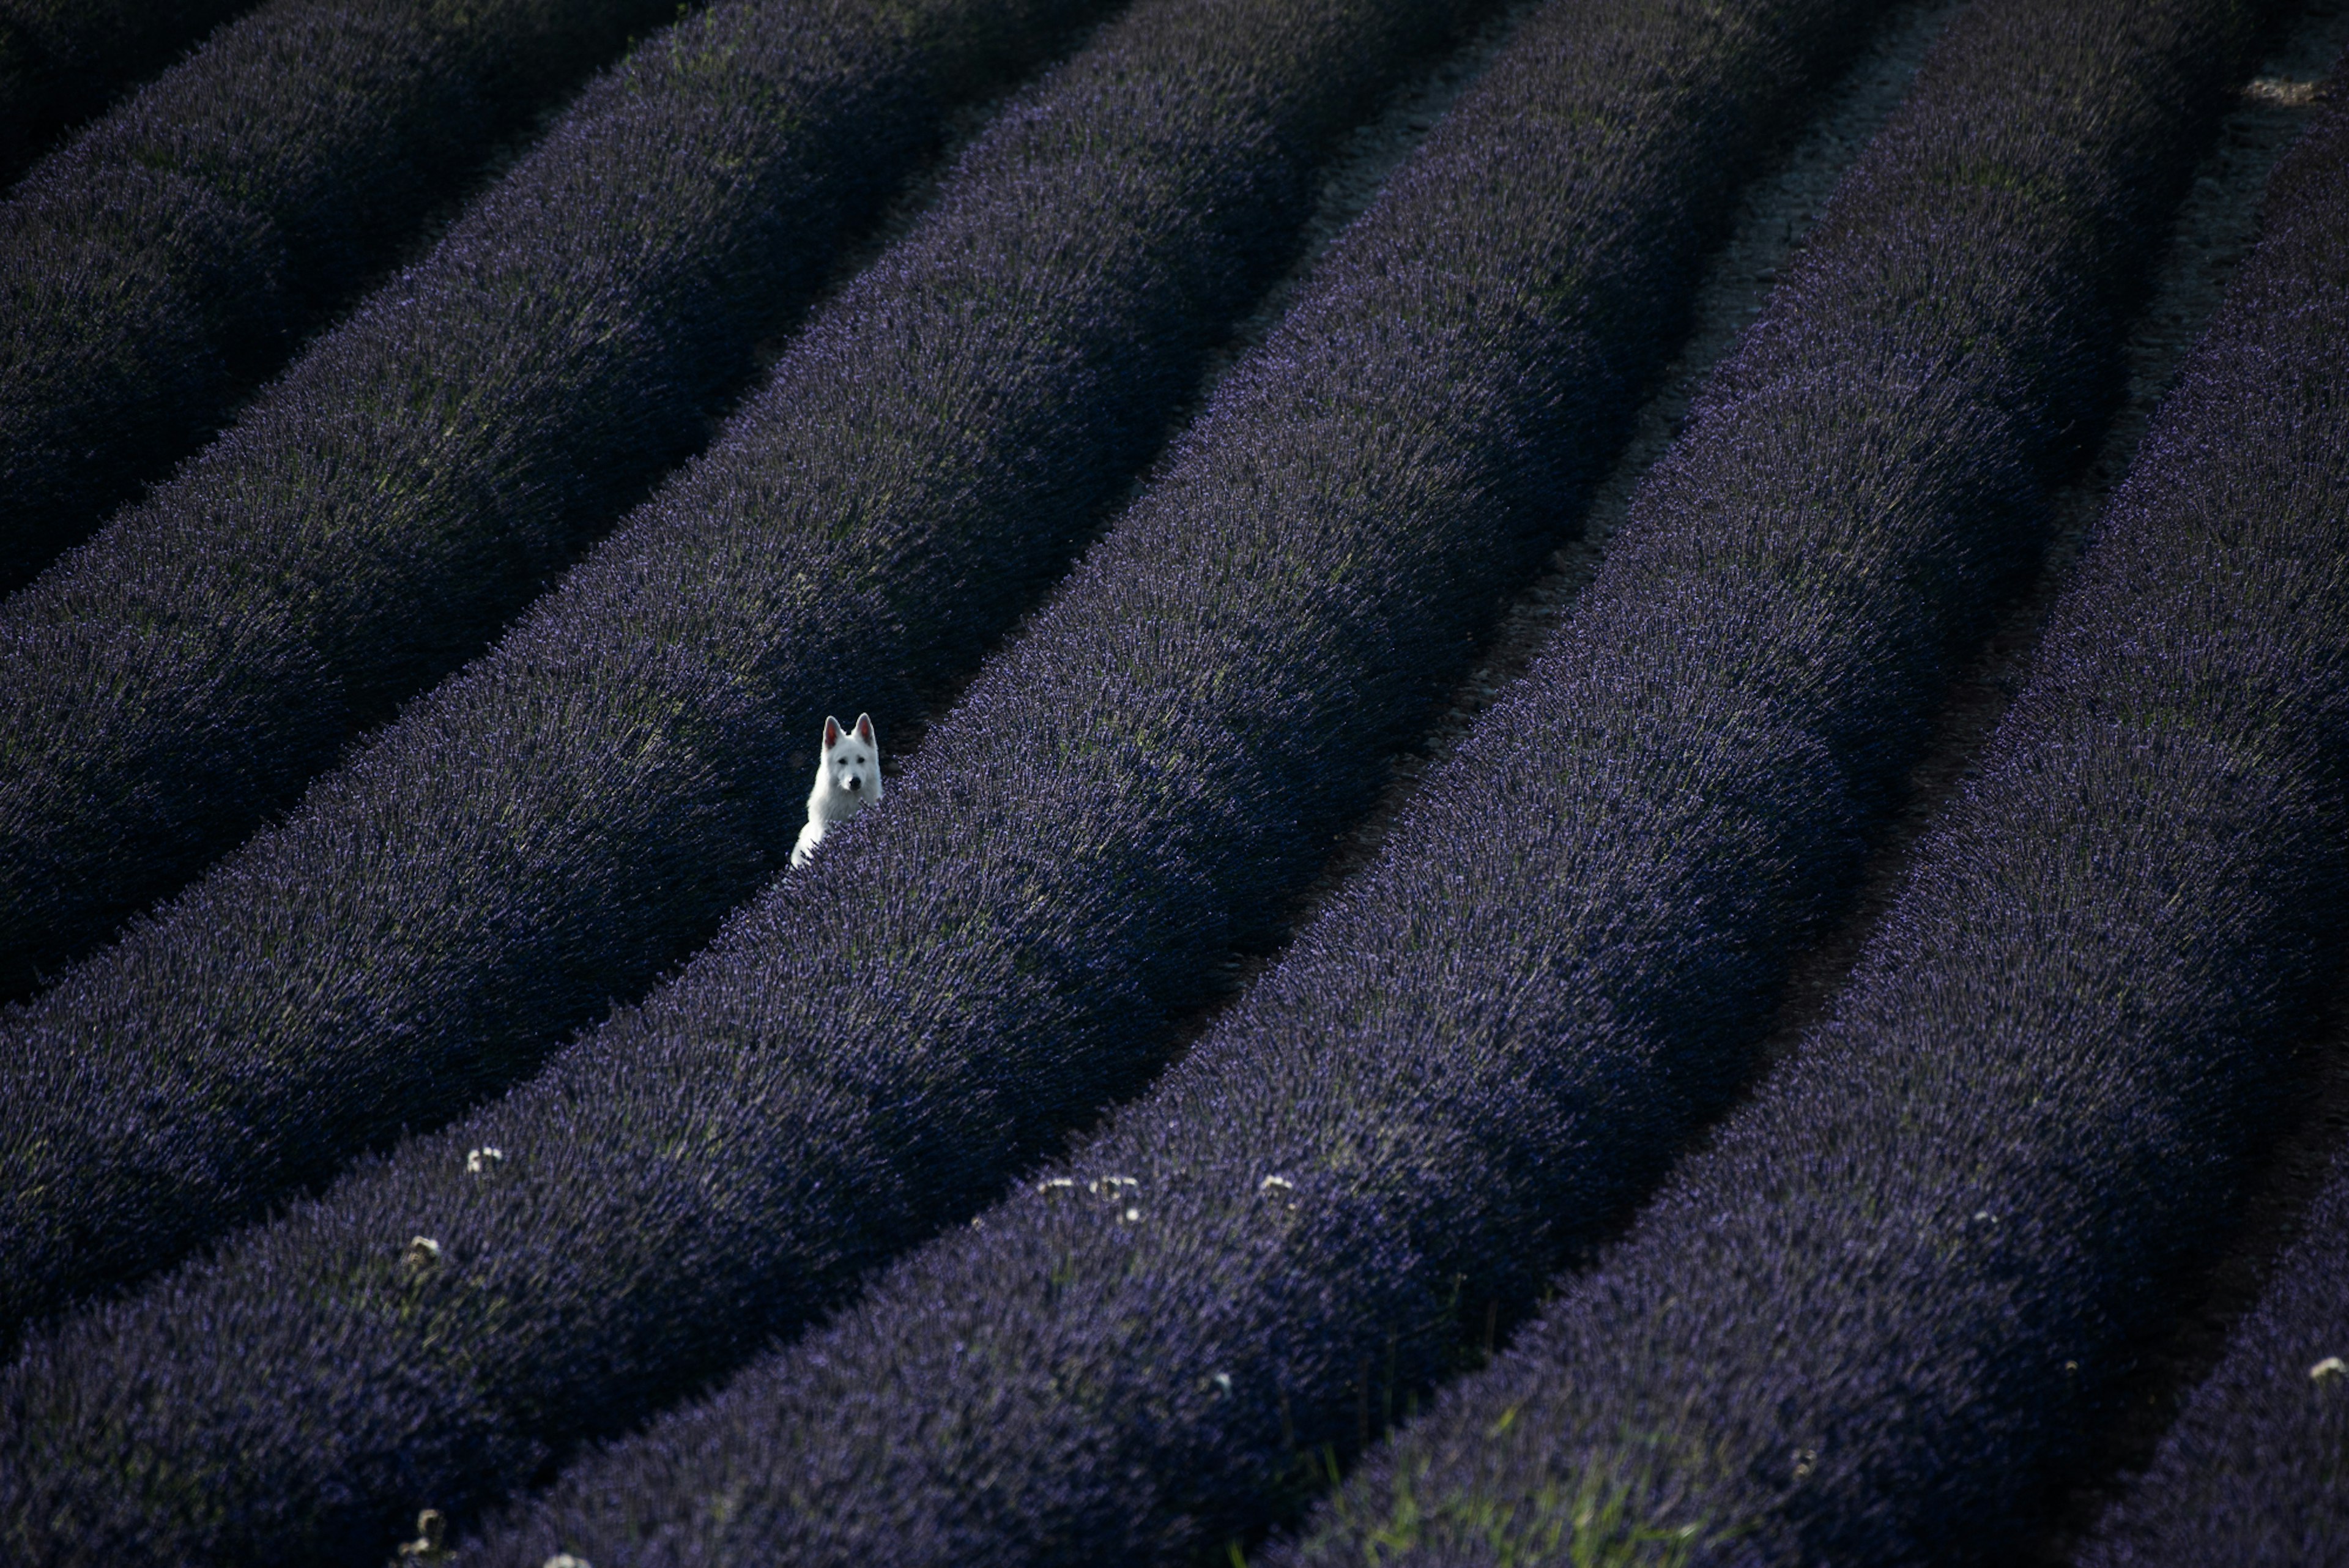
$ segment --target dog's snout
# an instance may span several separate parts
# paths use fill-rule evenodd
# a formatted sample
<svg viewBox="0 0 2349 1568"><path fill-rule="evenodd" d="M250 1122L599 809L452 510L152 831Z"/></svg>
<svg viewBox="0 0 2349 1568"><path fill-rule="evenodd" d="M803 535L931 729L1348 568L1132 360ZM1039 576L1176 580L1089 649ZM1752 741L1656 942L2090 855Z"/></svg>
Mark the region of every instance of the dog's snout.
<svg viewBox="0 0 2349 1568"><path fill-rule="evenodd" d="M852 774L847 778L845 787L852 792L857 792L861 786L861 780L855 775Z"/></svg>

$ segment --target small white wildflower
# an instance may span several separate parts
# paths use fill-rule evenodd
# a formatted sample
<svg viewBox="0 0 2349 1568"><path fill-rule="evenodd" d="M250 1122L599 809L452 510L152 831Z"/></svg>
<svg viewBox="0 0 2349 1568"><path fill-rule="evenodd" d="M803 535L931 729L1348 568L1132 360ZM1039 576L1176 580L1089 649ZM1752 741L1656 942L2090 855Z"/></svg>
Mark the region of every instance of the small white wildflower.
<svg viewBox="0 0 2349 1568"><path fill-rule="evenodd" d="M1123 1195L1123 1189L1139 1187L1139 1180L1131 1177L1112 1175L1096 1178L1088 1183L1088 1189L1095 1196L1114 1199Z"/></svg>
<svg viewBox="0 0 2349 1568"><path fill-rule="evenodd" d="M1040 1194L1050 1195L1062 1190L1071 1190L1077 1186L1073 1179L1066 1178L1052 1178L1038 1182L1036 1189Z"/></svg>
<svg viewBox="0 0 2349 1568"><path fill-rule="evenodd" d="M2349 1366L2341 1356L2328 1356L2313 1365L2308 1372L2311 1379L2320 1384L2339 1380L2349 1374Z"/></svg>
<svg viewBox="0 0 2349 1568"><path fill-rule="evenodd" d="M1278 1189L1294 1190L1295 1184L1288 1179L1277 1175L1268 1175L1264 1178L1259 1185L1259 1193L1268 1192Z"/></svg>
<svg viewBox="0 0 2349 1568"><path fill-rule="evenodd" d="M985 1230L983 1219L975 1215L969 1221L969 1228L975 1231Z"/></svg>
<svg viewBox="0 0 2349 1568"><path fill-rule="evenodd" d="M1224 1394L1228 1395L1233 1392L1233 1380L1229 1373L1220 1372L1215 1375L1212 1379Z"/></svg>
<svg viewBox="0 0 2349 1568"><path fill-rule="evenodd" d="M1124 1210L1121 1217L1121 1223L1138 1223L1142 1218L1142 1212L1138 1207L1131 1207Z"/></svg>
<svg viewBox="0 0 2349 1568"><path fill-rule="evenodd" d="M543 1562L542 1568L594 1568L588 1560L563 1552L549 1557Z"/></svg>
<svg viewBox="0 0 2349 1568"><path fill-rule="evenodd" d="M2079 1371L2079 1364L2075 1360L2067 1360L2064 1365L2064 1370L2067 1375L2075 1374Z"/></svg>
<svg viewBox="0 0 2349 1568"><path fill-rule="evenodd" d="M1793 1472L1794 1478L1798 1480L1805 1479L1816 1469L1818 1459L1816 1449L1806 1449L1799 1450L1796 1456Z"/></svg>
<svg viewBox="0 0 2349 1568"><path fill-rule="evenodd" d="M466 1168L469 1174L481 1177L491 1174L506 1158L499 1147L484 1146L471 1149L466 1158Z"/></svg>
<svg viewBox="0 0 2349 1568"><path fill-rule="evenodd" d="M438 1563L446 1556L444 1546L445 1520L438 1510L425 1509L419 1512L417 1521L418 1538L398 1547L398 1556L406 1562Z"/></svg>
<svg viewBox="0 0 2349 1568"><path fill-rule="evenodd" d="M440 1245L436 1240L419 1235L411 1239L403 1254L403 1263L412 1271L420 1272L430 1269L438 1263L441 1251Z"/></svg>
<svg viewBox="0 0 2349 1568"><path fill-rule="evenodd" d="M1994 1224L1998 1222L1995 1215L1986 1210L1974 1212L1972 1219L1973 1222Z"/></svg>

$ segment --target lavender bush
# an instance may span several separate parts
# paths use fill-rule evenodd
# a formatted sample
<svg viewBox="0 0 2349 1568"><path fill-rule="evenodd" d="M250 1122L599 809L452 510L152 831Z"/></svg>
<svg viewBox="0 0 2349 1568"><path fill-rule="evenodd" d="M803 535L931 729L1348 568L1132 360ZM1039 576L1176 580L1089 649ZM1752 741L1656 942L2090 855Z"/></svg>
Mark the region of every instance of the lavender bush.
<svg viewBox="0 0 2349 1568"><path fill-rule="evenodd" d="M2344 1453L2349 1451L2349 1335L2343 1333L2349 1286L2342 1259L2349 1230L2349 1160L2338 1159L2306 1219L2303 1235L2278 1260L2274 1276L2254 1312L2240 1326L2220 1366L2190 1399L2146 1473L2137 1477L2077 1560L2085 1568L2148 1568L2152 1565L2226 1563L2230 1568L2333 1568L2349 1560L2349 1510L2344 1510Z"/></svg>
<svg viewBox="0 0 2349 1568"><path fill-rule="evenodd" d="M191 1552L190 1540L333 1541L321 1519L347 1494L377 1530L398 1504L459 1507L523 1475L566 1435L612 1428L842 1300L861 1272L984 1199L1061 1128L1151 1066L1173 1009L1206 992L1234 934L1269 925L1269 898L1309 874L1335 823L1370 794L1397 732L1439 701L1501 585L1539 558L1622 426L1637 382L1661 360L1733 170L1799 97L1806 55L1751 18L1594 31L1610 13L1575 4L1538 20L1330 257L1302 305L1041 620L934 736L924 764L829 837L811 869L787 877L674 983L574 1047L505 1103L349 1179L326 1199L126 1304L89 1312L34 1342L7 1381L10 1493L0 1516L38 1521L16 1551L36 1562ZM1848 12L1800 12L1812 56L1833 51ZM1346 13L1286 7L1245 46L1309 16L1340 36ZM1237 772L1210 727L1267 741ZM1278 772L1299 788L1275 803L1262 787Z"/></svg>
<svg viewBox="0 0 2349 1568"><path fill-rule="evenodd" d="M2271 190L2269 238L2253 256L2156 421L1975 779L1920 846L1909 879L1826 1022L1673 1179L1626 1239L1485 1370L1369 1462L1283 1563L1590 1562L1763 1564L2020 1562L2110 1408L2139 1334L2158 1325L2181 1277L2223 1237L2242 1179L2293 1091L2349 914L2349 287L2340 265L2349 213L2349 141L2337 117ZM2170 1517L2164 1562L2317 1563L2338 1554L2341 1409L2300 1365L2288 1428L2225 1452L2240 1469L2183 1438L2153 1487L2213 1504ZM2319 1343L2312 1314L2291 1355Z"/></svg>
<svg viewBox="0 0 2349 1568"><path fill-rule="evenodd" d="M2080 1558L2085 1568L2222 1563L2245 1568L2325 1568L2349 1562L2349 1155L2336 1154L2330 1178L2213 1375L2191 1397L2146 1474L2137 1479ZM2170 480L2191 501L2228 519L2254 518L2262 546L2312 551L2301 570L2320 572L2310 602L2283 601L2278 613L2309 618L2301 639L2342 634L2344 523L2349 505L2349 69L2337 69L2327 91L2333 102L2270 182L2263 245L2201 349L2202 363L2182 394L2174 441L2189 483ZM2227 1102L2269 1088L2266 1052L2249 1057L2249 1083L2230 1081L2232 1063L2204 1070ZM2327 740L2337 740L2338 707L2322 713ZM2242 1148L2218 1144L2216 1160L2231 1166Z"/></svg>
<svg viewBox="0 0 2349 1568"><path fill-rule="evenodd" d="M937 136L953 105L1037 59L1056 30L1098 1L730 0L663 32L588 90L531 155L478 202L439 246L310 349L200 457L0 609L0 649L13 678L0 691L0 993L92 943L144 900L179 885L333 762L350 734L468 657L661 470L705 440L709 405L749 371L754 342L809 298L846 228L868 214Z"/></svg>
<svg viewBox="0 0 2349 1568"><path fill-rule="evenodd" d="M45 161L0 210L0 287L10 303L9 329L0 333L0 486L12 510L0 554L0 588L16 588L221 423L233 399L278 364L295 338L409 235L419 214L531 111L620 46L631 27L675 16L675 0L501 0L476 5L432 5L411 0L280 0L233 26Z"/></svg>
<svg viewBox="0 0 2349 1568"><path fill-rule="evenodd" d="M601 1564L1174 1563L1295 1510L1315 1480L1457 1365L1462 1345L1530 1307L1553 1265L1605 1231L1738 1075L1798 946L1851 884L1860 831L1882 819L1952 648L1980 628L2003 569L2027 555L2038 486L2109 393L2116 317L2146 260L2136 237L2178 190L2246 42L2232 7L2007 2L1961 17L1691 431L1644 489L1599 577L1535 670L1433 778L1381 857L1152 1095L1068 1162L893 1272L834 1326L752 1368L718 1396L582 1465L478 1554L491 1563L530 1563L560 1548ZM809 896L808 919L833 889L936 911L911 841L941 857L915 798L925 785L1000 845L1031 793L1050 804L996 910L1072 896L1051 828L1094 857L1102 813L1053 783L1060 770L1099 766L1044 722L1029 731L1046 757L1015 784L966 784L947 760L984 719L1145 711L1129 687L1077 689L1050 624L1019 659L1030 696L983 680L960 721ZM1215 854L1219 838L1256 849L1314 763L1271 677L1227 681L1231 715L1154 704L1220 772L1180 797L1208 826L1148 840L1163 858L1124 900L1097 895L1089 956L1189 937L1163 924L1178 873L1247 885ZM942 1023L851 1105L891 1131L919 1127L923 1178L970 1186L976 1130L931 1135L909 1101L1024 1128L1044 1116L1030 1060L1056 1039L1032 1028L952 1079L932 1064L960 1046ZM926 993L860 930L857 966L826 973L779 955L786 909L771 915L776 966L854 1036L863 990L919 1018ZM1640 55L1701 58L1709 16L1650 5L1619 6L1606 58L1634 81ZM1748 13L1749 26L1848 31L1848 17L1792 8ZM1118 1062L1164 988L1097 1033L1105 1065ZM1792 68L1716 43L1747 94ZM1188 783L1166 767L1128 774L1125 799ZM826 1150L874 1147L841 1110ZM1595 7L1576 7L1561 36L1591 37ZM868 1175L841 1202L895 1196Z"/></svg>
<svg viewBox="0 0 2349 1568"><path fill-rule="evenodd" d="M830 692L874 691L885 725L964 668L1133 475L1213 338L1246 304L1309 213L1313 161L1376 91L1454 20L1454 5L1375 0L1152 0L1007 111L958 167L931 215L820 316L712 452L669 485L485 660L409 713L299 813L16 1020L0 1092L0 1141L18 1179L0 1195L13 1318L160 1264L408 1126L436 1124L514 1076L620 988L637 992L784 860L808 778L782 759L814 735ZM436 1497L525 1476L543 1444L613 1425L740 1349L731 1330L650 1341L634 1394L595 1376L562 1395L542 1376L502 1396L518 1448L503 1470L482 1461L455 1406ZM385 1434L347 1419L331 1445L305 1429L317 1389L295 1383L251 1472L222 1470L203 1496L338 1497L337 1510L284 1527L264 1555L398 1515L408 1493L370 1496L349 1475ZM401 1348L427 1369L465 1357L515 1367L551 1328L587 1322L558 1292L531 1314ZM305 1345L368 1330L368 1293L288 1315L267 1285L235 1340L240 1365L272 1336ZM675 1303L639 1303L614 1322L628 1334L674 1327ZM217 1452L191 1396L167 1438ZM360 1208L411 1202L402 1173L348 1199ZM559 1353L592 1367L602 1355L589 1334Z"/></svg>
<svg viewBox="0 0 2349 1568"><path fill-rule="evenodd" d="M98 112L116 93L163 66L212 26L251 6L254 0L0 0L0 187L14 180L63 130Z"/></svg>

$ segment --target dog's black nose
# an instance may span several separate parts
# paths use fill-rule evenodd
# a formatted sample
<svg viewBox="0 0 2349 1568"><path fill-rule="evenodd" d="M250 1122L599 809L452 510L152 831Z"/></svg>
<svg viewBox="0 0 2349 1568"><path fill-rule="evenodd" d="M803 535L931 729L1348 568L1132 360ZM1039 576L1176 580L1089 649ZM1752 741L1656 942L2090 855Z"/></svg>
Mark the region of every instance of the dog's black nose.
<svg viewBox="0 0 2349 1568"><path fill-rule="evenodd" d="M853 775L846 780L846 788L852 792L859 790L861 782L856 776Z"/></svg>

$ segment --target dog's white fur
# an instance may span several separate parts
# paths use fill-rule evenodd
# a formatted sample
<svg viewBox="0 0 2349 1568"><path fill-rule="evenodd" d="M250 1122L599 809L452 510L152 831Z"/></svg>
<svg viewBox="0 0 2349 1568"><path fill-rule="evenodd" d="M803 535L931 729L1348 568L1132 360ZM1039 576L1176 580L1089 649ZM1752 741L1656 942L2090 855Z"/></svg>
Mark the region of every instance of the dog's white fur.
<svg viewBox="0 0 2349 1568"><path fill-rule="evenodd" d="M882 797L883 787L877 744L869 714L860 714L852 730L843 730L835 717L825 720L815 782L809 797L808 820L798 837L790 861L794 867L804 866L823 840L830 825L846 818Z"/></svg>

